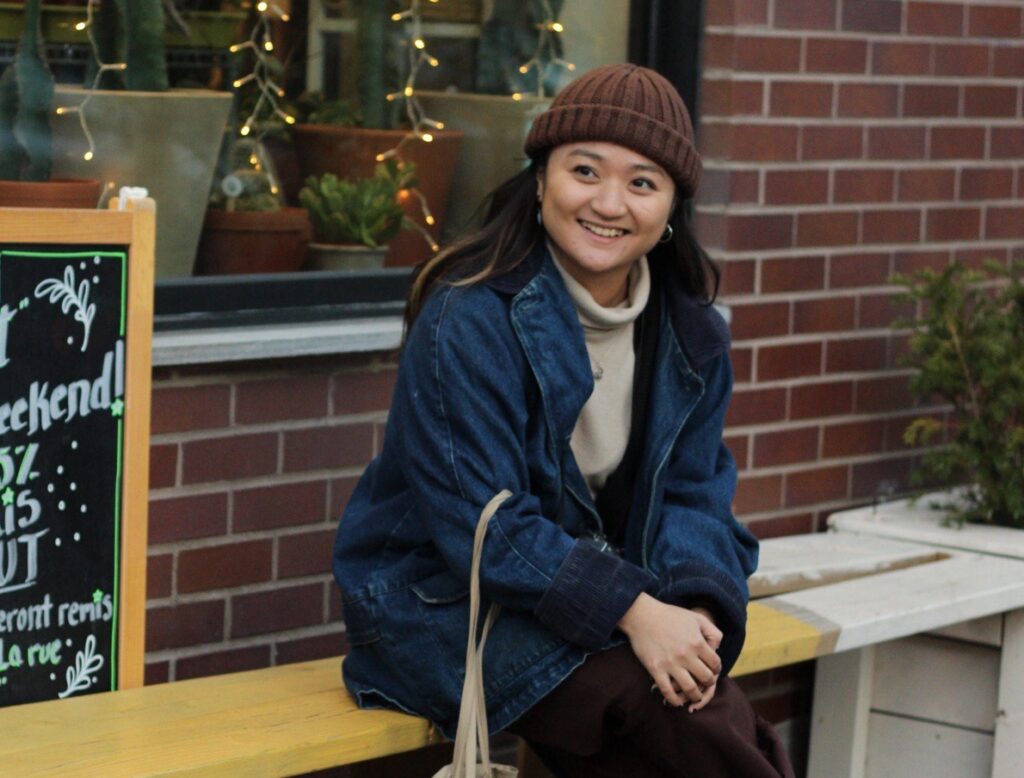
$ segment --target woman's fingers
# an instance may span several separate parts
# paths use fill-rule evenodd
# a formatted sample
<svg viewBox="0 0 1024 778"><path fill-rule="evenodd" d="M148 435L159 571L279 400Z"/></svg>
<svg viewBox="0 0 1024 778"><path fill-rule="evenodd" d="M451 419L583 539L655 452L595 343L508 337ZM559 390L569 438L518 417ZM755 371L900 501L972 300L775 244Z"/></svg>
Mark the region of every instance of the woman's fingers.
<svg viewBox="0 0 1024 778"><path fill-rule="evenodd" d="M676 670L672 676L672 680L676 687L680 690L682 695L688 702L693 703L699 702L703 696L703 686L697 682L690 673L684 670ZM682 699L679 704L683 704Z"/></svg>
<svg viewBox="0 0 1024 778"><path fill-rule="evenodd" d="M688 706L688 712L693 713L702 709L708 705L714 697L716 690L716 684L712 684L704 690L701 700Z"/></svg>
<svg viewBox="0 0 1024 778"><path fill-rule="evenodd" d="M655 677L655 684L662 695L664 700L674 707L679 707L686 703L677 692L673 678L666 674Z"/></svg>

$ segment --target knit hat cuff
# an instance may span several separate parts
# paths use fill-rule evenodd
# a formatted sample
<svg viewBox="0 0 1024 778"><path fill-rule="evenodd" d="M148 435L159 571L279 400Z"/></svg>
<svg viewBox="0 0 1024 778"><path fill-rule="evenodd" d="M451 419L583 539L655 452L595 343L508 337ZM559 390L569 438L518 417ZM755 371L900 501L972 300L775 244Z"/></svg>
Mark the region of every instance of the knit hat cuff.
<svg viewBox="0 0 1024 778"><path fill-rule="evenodd" d="M658 163L677 183L681 198L691 197L697 191L702 167L700 158L692 144L676 129L647 115L620 106L585 104L572 104L563 106L553 106L535 119L523 149L532 159L545 150L566 143L582 141L603 141L616 143L631 149Z"/></svg>

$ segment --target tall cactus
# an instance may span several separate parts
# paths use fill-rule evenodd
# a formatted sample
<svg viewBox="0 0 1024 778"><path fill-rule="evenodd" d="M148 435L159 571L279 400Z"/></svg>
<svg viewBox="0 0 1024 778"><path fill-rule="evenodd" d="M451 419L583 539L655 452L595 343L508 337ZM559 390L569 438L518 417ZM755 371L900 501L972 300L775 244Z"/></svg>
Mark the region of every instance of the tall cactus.
<svg viewBox="0 0 1024 778"><path fill-rule="evenodd" d="M359 79L360 101L365 127L388 129L392 127L391 114L386 101L387 88L386 83L387 27L391 2L387 0L362 0L359 7L358 30L358 41L361 64Z"/></svg>
<svg viewBox="0 0 1024 778"><path fill-rule="evenodd" d="M41 26L41 0L25 0L25 23L15 59L0 78L0 178L44 181L49 179L52 165L52 131L49 119L54 89L54 79L45 62Z"/></svg>
<svg viewBox="0 0 1024 778"><path fill-rule="evenodd" d="M101 0L96 18L95 35L99 55L102 62L126 62L124 80L116 78L116 74L108 74L100 84L101 88L112 88L124 85L130 90L147 91L166 91L169 87L165 57L164 34L165 24L162 0Z"/></svg>

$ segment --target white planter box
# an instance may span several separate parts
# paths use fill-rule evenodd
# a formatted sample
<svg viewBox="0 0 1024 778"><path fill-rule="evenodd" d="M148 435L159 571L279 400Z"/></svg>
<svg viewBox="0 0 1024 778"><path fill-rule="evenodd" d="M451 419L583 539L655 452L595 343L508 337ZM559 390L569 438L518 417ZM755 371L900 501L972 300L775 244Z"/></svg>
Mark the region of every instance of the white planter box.
<svg viewBox="0 0 1024 778"><path fill-rule="evenodd" d="M820 661L816 680L810 776L833 776L836 760L849 762L851 776L928 776L932 778L1018 778L1024 774L1024 611L1018 610L963 623L932 633L911 637ZM1024 533L1017 530L984 525L947 526L948 512L939 506L956 500L956 492L938 492L921 498L913 505L903 500L832 514L828 523L833 532L902 540L933 547L1024 560Z"/></svg>

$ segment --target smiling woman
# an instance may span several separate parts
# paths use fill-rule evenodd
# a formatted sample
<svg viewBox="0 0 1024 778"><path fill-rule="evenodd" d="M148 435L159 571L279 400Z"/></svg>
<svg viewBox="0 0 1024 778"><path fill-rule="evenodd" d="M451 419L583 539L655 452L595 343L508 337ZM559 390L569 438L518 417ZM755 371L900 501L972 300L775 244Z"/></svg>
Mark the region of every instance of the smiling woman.
<svg viewBox="0 0 1024 778"><path fill-rule="evenodd" d="M728 329L712 306L719 273L692 237L679 201L693 196L701 173L689 116L679 95L662 75L631 64L594 69L567 86L535 121L524 146L532 164L493 193L483 227L417 269L406 311L408 329L382 452L365 470L341 521L333 556L352 650L343 666L345 682L362 707L397 707L429 717L450 737L459 718L474 537L482 508L504 489L510 493L493 515L480 558L479 581L482 597L502 607L482 661L490 729L506 729L525 737L557 774L568 776L792 776L775 731L757 717L728 674L744 642L748 578L757 564L757 541L731 514L737 467L721 436L732 385Z"/></svg>

